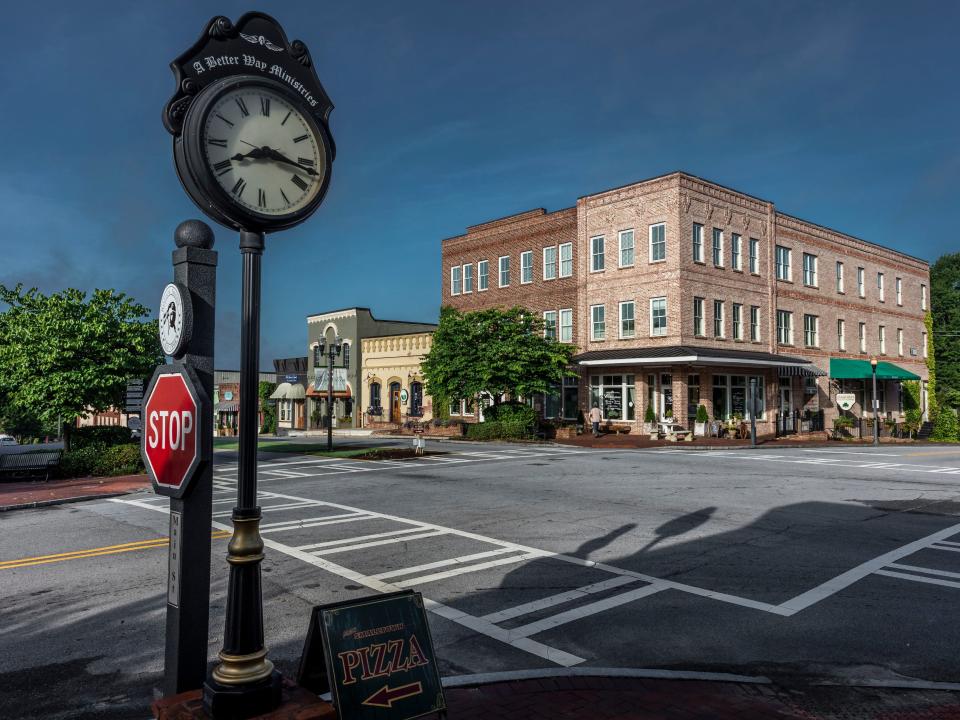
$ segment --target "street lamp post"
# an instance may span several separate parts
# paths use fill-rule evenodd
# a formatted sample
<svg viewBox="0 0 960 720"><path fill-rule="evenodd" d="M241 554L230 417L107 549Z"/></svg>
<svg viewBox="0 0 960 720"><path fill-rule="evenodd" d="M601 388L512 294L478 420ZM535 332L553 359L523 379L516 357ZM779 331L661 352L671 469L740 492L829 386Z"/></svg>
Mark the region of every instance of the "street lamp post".
<svg viewBox="0 0 960 720"><path fill-rule="evenodd" d="M342 338L338 334L334 340L327 349L325 336L320 339L319 346L319 351L321 355L326 355L327 359L327 448L328 452L332 452L332 415L333 393L333 381L332 376L334 359L341 354L342 348Z"/></svg>
<svg viewBox="0 0 960 720"><path fill-rule="evenodd" d="M872 376L872 394L873 416L873 446L879 446L879 419L877 395L877 364L878 362L876 358L871 358Z"/></svg>

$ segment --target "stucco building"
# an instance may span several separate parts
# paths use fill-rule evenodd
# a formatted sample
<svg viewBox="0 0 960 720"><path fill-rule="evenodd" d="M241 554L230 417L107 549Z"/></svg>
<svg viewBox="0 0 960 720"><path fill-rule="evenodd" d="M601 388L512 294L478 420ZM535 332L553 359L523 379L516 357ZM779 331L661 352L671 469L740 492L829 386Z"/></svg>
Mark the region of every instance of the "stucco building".
<svg viewBox="0 0 960 720"><path fill-rule="evenodd" d="M923 260L780 212L772 202L679 172L578 198L575 207L550 213L540 209L478 225L442 242L443 304L465 310L519 304L542 313L549 336L576 345L580 377L541 401L545 415L573 418L596 402L607 419L641 423L649 405L658 417L670 416L687 425L702 403L712 418L750 417L746 398L751 378L756 381L759 395L758 424L761 433L793 428L798 417L836 417L835 395L843 391L858 394L853 414L870 416L869 359L880 360L878 399L883 417L899 417L902 408L900 379L927 379L925 314L928 309L929 265Z"/></svg>
<svg viewBox="0 0 960 720"><path fill-rule="evenodd" d="M433 332L417 332L362 339L362 359L361 374L367 400L363 415L363 427L377 427L386 424L396 426L411 420L427 422L433 418L432 398L424 392L425 384L421 369L421 362L431 348Z"/></svg>

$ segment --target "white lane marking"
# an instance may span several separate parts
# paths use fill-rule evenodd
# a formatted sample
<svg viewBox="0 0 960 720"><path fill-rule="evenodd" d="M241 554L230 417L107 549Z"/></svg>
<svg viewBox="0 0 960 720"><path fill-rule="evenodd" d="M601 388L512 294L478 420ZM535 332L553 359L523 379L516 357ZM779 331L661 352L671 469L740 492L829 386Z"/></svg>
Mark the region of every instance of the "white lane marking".
<svg viewBox="0 0 960 720"><path fill-rule="evenodd" d="M905 564L891 563L886 567L897 569L913 571L929 574L960 579L960 573L952 572L931 568Z"/></svg>
<svg viewBox="0 0 960 720"><path fill-rule="evenodd" d="M510 630L511 637L527 637L604 611L651 595L666 589L657 585L649 585L644 587L632 590L587 604Z"/></svg>
<svg viewBox="0 0 960 720"><path fill-rule="evenodd" d="M358 513L352 516L334 520L321 520L309 522L304 522L298 525L287 525L282 527L268 528L262 532L280 532L292 530L304 529L321 526L341 524L376 519L368 514Z"/></svg>
<svg viewBox="0 0 960 720"><path fill-rule="evenodd" d="M482 619L496 623L533 613L549 607L582 599L590 595L627 584L638 582L635 578L624 576L615 576L613 578L581 587L485 615Z"/></svg>
<svg viewBox="0 0 960 720"><path fill-rule="evenodd" d="M433 562L420 565L402 568L381 573L371 576L377 579L387 579L447 566L457 564L465 563L474 560L515 552L512 548L499 548L495 550L481 552L472 554Z"/></svg>
<svg viewBox="0 0 960 720"><path fill-rule="evenodd" d="M356 544L352 545L342 546L311 551L315 555L327 555L353 551L366 548L410 541L425 538L438 536L447 534L441 531L430 531L417 534L413 534Z"/></svg>
<svg viewBox="0 0 960 720"><path fill-rule="evenodd" d="M960 531L960 524L956 524L872 559L837 576L781 604L780 607L791 615L796 613L831 596L886 566L931 545L941 539L949 537Z"/></svg>
<svg viewBox="0 0 960 720"><path fill-rule="evenodd" d="M960 552L960 548L938 544L931 544L930 549L955 552Z"/></svg>
<svg viewBox="0 0 960 720"><path fill-rule="evenodd" d="M839 454L847 454L865 456L867 456L901 457L901 454L872 452L868 450L864 451L852 451L817 449L801 449L801 452L814 453Z"/></svg>
<svg viewBox="0 0 960 720"><path fill-rule="evenodd" d="M264 513L268 511L283 510L305 507L317 507L322 505L323 503L316 501L306 501L302 500L299 502L281 504L270 506L265 505L261 507ZM213 517L223 517L231 514L233 510L228 510L226 511L219 511L212 513Z"/></svg>
<svg viewBox="0 0 960 720"><path fill-rule="evenodd" d="M456 576L504 565L552 556L548 551L537 551L486 562L454 568L449 570L399 581L395 583L398 587L406 588Z"/></svg>
<svg viewBox="0 0 960 720"><path fill-rule="evenodd" d="M955 588L960 588L960 582L953 581L896 572L883 570L878 570L875 574L929 584L944 586Z"/></svg>
<svg viewBox="0 0 960 720"><path fill-rule="evenodd" d="M295 549L303 551L309 551L321 548L353 543L361 541L412 533L423 531L423 527L417 526L415 527L364 535L341 539L309 544L298 546Z"/></svg>
<svg viewBox="0 0 960 720"><path fill-rule="evenodd" d="M364 514L352 512L342 514L321 516L309 518L301 518L290 520L272 522L260 524L260 529L271 528L308 523L312 523L318 521L324 521L359 516Z"/></svg>
<svg viewBox="0 0 960 720"><path fill-rule="evenodd" d="M936 544L941 545L955 547L960 547L960 542L956 542L944 540L941 540Z"/></svg>

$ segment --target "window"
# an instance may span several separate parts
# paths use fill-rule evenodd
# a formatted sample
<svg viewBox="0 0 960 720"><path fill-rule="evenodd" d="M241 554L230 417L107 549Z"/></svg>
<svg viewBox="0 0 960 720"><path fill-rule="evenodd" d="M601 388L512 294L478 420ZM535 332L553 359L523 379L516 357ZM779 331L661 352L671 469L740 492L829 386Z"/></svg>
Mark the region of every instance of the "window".
<svg viewBox="0 0 960 720"><path fill-rule="evenodd" d="M344 342L342 345L341 355L342 367L349 368L350 364L350 345L348 342Z"/></svg>
<svg viewBox="0 0 960 720"><path fill-rule="evenodd" d="M557 340L557 311L545 311L543 315L544 319L544 338L551 340Z"/></svg>
<svg viewBox="0 0 960 720"><path fill-rule="evenodd" d="M462 270L461 266L451 267L451 287L450 291L451 295L459 295L462 291Z"/></svg>
<svg viewBox="0 0 960 720"><path fill-rule="evenodd" d="M651 327L650 334L653 336L665 336L667 333L667 317L666 298L663 297L650 299L650 308Z"/></svg>
<svg viewBox="0 0 960 720"><path fill-rule="evenodd" d="M760 313L760 306L751 306L750 313L750 340L756 342L760 341L760 321L759 317Z"/></svg>
<svg viewBox="0 0 960 720"><path fill-rule="evenodd" d="M560 260L560 277L569 277L573 275L572 243L564 243L559 246Z"/></svg>
<svg viewBox="0 0 960 720"><path fill-rule="evenodd" d="M903 356L903 331L900 327L897 330L897 351L899 356Z"/></svg>
<svg viewBox="0 0 960 720"><path fill-rule="evenodd" d="M732 306L732 324L733 340L743 340L742 329L742 304L734 303Z"/></svg>
<svg viewBox="0 0 960 720"><path fill-rule="evenodd" d="M543 248L543 280L551 280L557 278L557 252L556 247L551 246Z"/></svg>
<svg viewBox="0 0 960 720"><path fill-rule="evenodd" d="M605 305L591 305L591 318L592 322L591 331L591 340L600 341L605 340Z"/></svg>
<svg viewBox="0 0 960 720"><path fill-rule="evenodd" d="M462 400L459 399L450 401L450 409L449 414L452 416L457 415L457 416L461 415L462 408L463 404Z"/></svg>
<svg viewBox="0 0 960 720"><path fill-rule="evenodd" d="M501 256L499 259L499 287L507 287L510 283L510 256Z"/></svg>
<svg viewBox="0 0 960 720"><path fill-rule="evenodd" d="M720 300L714 300L714 337L719 338L724 337L724 303Z"/></svg>
<svg viewBox="0 0 960 720"><path fill-rule="evenodd" d="M922 353L924 358L928 358L928 346L927 333L923 331L922 336L922 346L923 344Z"/></svg>
<svg viewBox="0 0 960 720"><path fill-rule="evenodd" d="M650 248L649 252L650 262L664 261L666 249L665 242L665 224L659 223L650 226L649 233L649 238Z"/></svg>
<svg viewBox="0 0 960 720"><path fill-rule="evenodd" d="M381 388L380 383L376 382L370 383L370 407L379 410L381 407Z"/></svg>
<svg viewBox="0 0 960 720"><path fill-rule="evenodd" d="M713 263L715 267L723 267L723 231L718 228L713 228L712 243L712 251Z"/></svg>
<svg viewBox="0 0 960 720"><path fill-rule="evenodd" d="M776 270L776 278L779 280L791 281L791 249L778 245L775 250Z"/></svg>
<svg viewBox="0 0 960 720"><path fill-rule="evenodd" d="M569 343L573 342L572 330L573 328L573 318L572 309L561 309L559 314L560 320L560 333L559 338L561 342Z"/></svg>
<svg viewBox="0 0 960 720"><path fill-rule="evenodd" d="M877 282L878 294L880 302L885 302L884 283L884 273L878 271L877 276Z"/></svg>
<svg viewBox="0 0 960 720"><path fill-rule="evenodd" d="M521 261L521 276L520 280L521 284L527 284L533 281L532 260L532 251L526 251L521 253L520 257ZM544 279L547 279L546 272L544 274Z"/></svg>
<svg viewBox="0 0 960 720"><path fill-rule="evenodd" d="M817 257L808 253L803 253L803 279L804 285L816 287L817 285Z"/></svg>
<svg viewBox="0 0 960 720"><path fill-rule="evenodd" d="M627 301L619 303L620 325L620 338L631 338L635 336L635 305L633 301Z"/></svg>
<svg viewBox="0 0 960 720"><path fill-rule="evenodd" d="M861 298L865 297L865 271L863 267L857 267L857 276L858 294Z"/></svg>
<svg viewBox="0 0 960 720"><path fill-rule="evenodd" d="M741 251L741 235L734 233L731 236L731 267L735 270L742 270Z"/></svg>
<svg viewBox="0 0 960 720"><path fill-rule="evenodd" d="M488 289L488 284L489 264L487 260L478 261L477 270L478 268L478 291L483 291Z"/></svg>
<svg viewBox="0 0 960 720"><path fill-rule="evenodd" d="M866 353L866 323L860 322L858 326L859 353Z"/></svg>
<svg viewBox="0 0 960 720"><path fill-rule="evenodd" d="M320 351L319 345L315 345L313 348L313 363L315 367L319 367L322 361Z"/></svg>
<svg viewBox="0 0 960 720"><path fill-rule="evenodd" d="M885 333L885 326L881 325L878 328L878 338L880 349L880 354L886 354Z"/></svg>
<svg viewBox="0 0 960 720"><path fill-rule="evenodd" d="M590 399L589 404L591 409L595 403L600 410L604 420L624 420L631 421L636 419L635 375L595 375L590 377Z"/></svg>
<svg viewBox="0 0 960 720"><path fill-rule="evenodd" d="M921 284L921 310L926 311L927 307L927 287L925 284Z"/></svg>
<svg viewBox="0 0 960 720"><path fill-rule="evenodd" d="M619 233L619 267L626 267L634 265L634 230L626 230Z"/></svg>
<svg viewBox="0 0 960 720"><path fill-rule="evenodd" d="M703 251L703 226L695 222L692 227L692 242L693 260L696 262L704 262Z"/></svg>
<svg viewBox="0 0 960 720"><path fill-rule="evenodd" d="M844 294L844 266L843 262L837 261L836 264L836 289L837 293Z"/></svg>
<svg viewBox="0 0 960 720"><path fill-rule="evenodd" d="M605 270L605 240L603 236L598 236L591 239L591 272L599 272Z"/></svg>
<svg viewBox="0 0 960 720"><path fill-rule="evenodd" d="M699 337L705 336L704 321L704 298L698 297L694 297L693 302L694 334Z"/></svg>
<svg viewBox="0 0 960 720"><path fill-rule="evenodd" d="M759 240L752 238L750 239L749 254L749 269L752 274L759 274Z"/></svg>
<svg viewBox="0 0 960 720"><path fill-rule="evenodd" d="M756 394L755 398L757 419L762 420L765 412L764 385L764 378L760 376L713 375L713 415L715 419L726 420L735 417L749 421L751 410L749 399L750 395L751 381L755 382Z"/></svg>
<svg viewBox="0 0 960 720"><path fill-rule="evenodd" d="M902 306L902 278L898 277L895 280L895 284L896 302L898 306Z"/></svg>
<svg viewBox="0 0 960 720"><path fill-rule="evenodd" d="M819 343L818 332L818 316L808 314L804 314L804 344L808 347L818 347Z"/></svg>
<svg viewBox="0 0 960 720"><path fill-rule="evenodd" d="M463 293L472 293L473 289L473 264L467 264L463 266Z"/></svg>
<svg viewBox="0 0 960 720"><path fill-rule="evenodd" d="M845 342L845 321L842 319L837 319L837 333L838 349L842 351L846 351Z"/></svg>
<svg viewBox="0 0 960 720"><path fill-rule="evenodd" d="M409 415L416 417L422 417L423 397L423 387L422 383L414 381L410 386Z"/></svg>
<svg viewBox="0 0 960 720"><path fill-rule="evenodd" d="M779 344L788 345L793 345L792 328L792 311L777 310L777 339Z"/></svg>

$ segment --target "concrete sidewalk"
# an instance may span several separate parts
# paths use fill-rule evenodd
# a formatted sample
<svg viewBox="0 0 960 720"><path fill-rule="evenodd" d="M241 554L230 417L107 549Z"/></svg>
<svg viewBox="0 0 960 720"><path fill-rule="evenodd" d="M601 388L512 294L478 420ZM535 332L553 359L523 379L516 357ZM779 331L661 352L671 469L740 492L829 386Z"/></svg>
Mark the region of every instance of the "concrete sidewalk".
<svg viewBox="0 0 960 720"><path fill-rule="evenodd" d="M4 511L40 507L72 502L113 497L151 488L151 483L146 474L99 478L93 477L43 481L0 482L0 512Z"/></svg>

